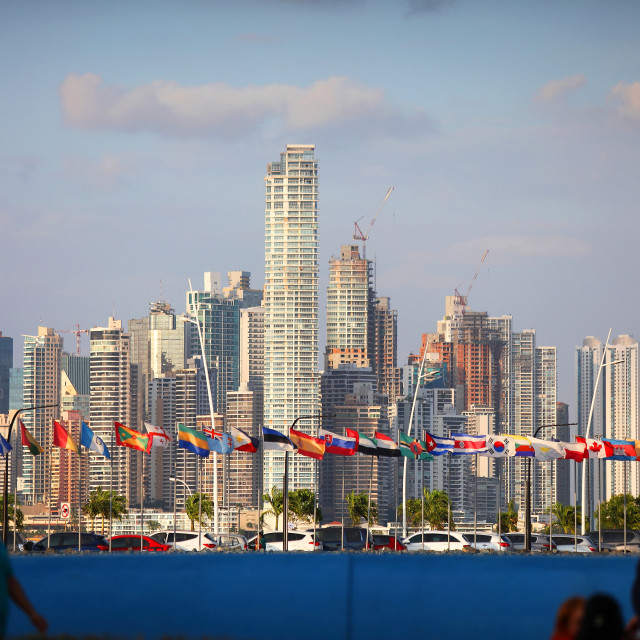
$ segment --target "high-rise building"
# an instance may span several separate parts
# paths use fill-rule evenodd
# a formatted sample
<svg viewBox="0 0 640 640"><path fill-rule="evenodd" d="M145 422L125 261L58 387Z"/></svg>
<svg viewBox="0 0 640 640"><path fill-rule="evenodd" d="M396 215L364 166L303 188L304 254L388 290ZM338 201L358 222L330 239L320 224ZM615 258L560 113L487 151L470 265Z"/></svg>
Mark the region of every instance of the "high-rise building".
<svg viewBox="0 0 640 640"><path fill-rule="evenodd" d="M592 400L594 401L589 433L590 437L603 437L630 440L640 439L638 343L631 335L619 335L606 346L596 338L588 336L576 351L577 361L577 410L578 434L584 435L587 431ZM608 500L614 495L626 492L636 496L640 494L640 479L636 465L614 461L603 464L588 464L588 497L590 504L589 513L593 514L594 507L601 500ZM600 369L600 377L594 399L594 390Z"/></svg>
<svg viewBox="0 0 640 640"><path fill-rule="evenodd" d="M9 411L13 410L17 410L23 407L23 389L24 369L21 367L15 367L10 370L9 401Z"/></svg>
<svg viewBox="0 0 640 640"><path fill-rule="evenodd" d="M393 404L402 393L401 382L401 371L397 364L397 311L391 309L390 297L377 297L374 302L374 338L375 360L375 371L378 383L377 387L379 393L387 396L389 405Z"/></svg>
<svg viewBox="0 0 640 640"><path fill-rule="evenodd" d="M60 382L62 338L51 328L39 327L37 336L24 336L23 407L54 405L49 408L26 412L20 416L27 429L44 448L44 454L36 456L24 456L22 469L24 486L24 497L28 504L49 503L51 495L50 491L53 421L60 416ZM51 501L50 508L58 508Z"/></svg>
<svg viewBox="0 0 640 640"><path fill-rule="evenodd" d="M70 411L76 411L80 413L82 419L88 422L90 418L90 358L86 356L80 356L63 352L61 360L61 412Z"/></svg>
<svg viewBox="0 0 640 640"><path fill-rule="evenodd" d="M123 446L116 446L114 425L116 421L132 427L137 426L136 406L134 400L132 377L132 367L130 359L130 336L124 332L121 321L109 318L108 326L90 329L90 424L92 431L103 440L110 452L111 460L92 452L88 453L90 460L89 483L91 491L99 487L105 490L109 487L127 499L127 503L131 506L140 503L140 466L142 453Z"/></svg>
<svg viewBox="0 0 640 640"><path fill-rule="evenodd" d="M164 508L173 508L173 488L169 479L174 473L176 438L176 381L175 372L166 373L166 377L155 378L149 381L148 387L148 422L163 429L170 435L171 443L168 447L152 447L149 462L149 483L148 490L149 502L153 504L161 503Z"/></svg>
<svg viewBox="0 0 640 640"><path fill-rule="evenodd" d="M13 367L13 338L3 335L0 330L0 414L6 414L9 410L10 372Z"/></svg>
<svg viewBox="0 0 640 640"><path fill-rule="evenodd" d="M318 177L313 145L287 145L279 160L268 165L265 180L266 197L265 212L265 278L264 425L285 433L296 419L304 417L296 426L306 432L316 431L317 425L311 417L319 413L318 334L319 316L318 293ZM290 456L289 489L313 488L317 482L312 460L303 456ZM265 452L264 487L282 486L285 454L278 452Z"/></svg>

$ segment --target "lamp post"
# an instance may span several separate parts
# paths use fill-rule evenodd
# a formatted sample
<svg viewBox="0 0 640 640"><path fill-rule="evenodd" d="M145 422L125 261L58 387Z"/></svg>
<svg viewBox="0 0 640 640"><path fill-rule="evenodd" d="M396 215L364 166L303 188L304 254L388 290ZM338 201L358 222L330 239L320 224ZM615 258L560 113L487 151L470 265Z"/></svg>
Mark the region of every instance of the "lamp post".
<svg viewBox="0 0 640 640"><path fill-rule="evenodd" d="M527 458L527 467L525 487L525 550L530 553L531 549L531 458ZM544 428L566 426L570 426L577 423L564 423L562 424L552 424L539 426L534 432L533 437L536 438L538 433Z"/></svg>
<svg viewBox="0 0 640 640"><path fill-rule="evenodd" d="M174 483L174 491L173 528L174 535L173 542L174 547L173 548L175 552L177 550L176 543L176 488L178 482L184 485L189 493L192 497L192 493L187 483L180 479L175 476L169 476L170 482Z"/></svg>
<svg viewBox="0 0 640 640"><path fill-rule="evenodd" d="M3 511L2 532L3 542L6 547L8 532L8 454L5 457L5 471L3 491ZM10 423L7 437L7 441L10 442L12 430L16 419L20 413L42 409L58 407L59 403L54 404L23 408L16 411L13 416ZM49 509L51 508L49 495ZM17 517L16 513L13 518Z"/></svg>
<svg viewBox="0 0 640 640"><path fill-rule="evenodd" d="M593 414L598 386L602 371L606 366L612 366L626 361L622 359L606 363L604 361L606 356L611 330L610 328L605 345L599 367L594 387L585 435L585 439L589 439ZM587 501L587 490L586 483L587 479L586 472L586 461L582 469L581 504L583 509L581 527L581 534L585 536L586 530L586 521L590 516L590 510Z"/></svg>

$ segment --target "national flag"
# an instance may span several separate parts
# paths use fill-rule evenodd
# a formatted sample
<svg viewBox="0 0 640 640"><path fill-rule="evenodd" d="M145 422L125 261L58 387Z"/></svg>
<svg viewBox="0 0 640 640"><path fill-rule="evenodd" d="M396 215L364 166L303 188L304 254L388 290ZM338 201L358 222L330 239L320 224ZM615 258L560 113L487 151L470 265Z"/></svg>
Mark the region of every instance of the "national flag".
<svg viewBox="0 0 640 640"><path fill-rule="evenodd" d="M563 443L544 440L532 437L529 437L529 440L534 449L535 454L534 457L541 460L546 461L564 458L564 448L562 444Z"/></svg>
<svg viewBox="0 0 640 640"><path fill-rule="evenodd" d="M361 433L356 430L346 429L346 435L356 439L356 448L357 452L366 455L377 455L377 441Z"/></svg>
<svg viewBox="0 0 640 640"><path fill-rule="evenodd" d="M351 456L355 454L356 450L356 438L345 436L340 436L320 428L317 436L325 441L325 451L334 455Z"/></svg>
<svg viewBox="0 0 640 640"><path fill-rule="evenodd" d="M509 440L508 439L507 456L524 457L534 457L535 451L528 437L524 436L515 436L508 436Z"/></svg>
<svg viewBox="0 0 640 640"><path fill-rule="evenodd" d="M143 434L118 422L114 421L116 441L116 445L120 446L124 446L149 453L149 450L151 442L151 437Z"/></svg>
<svg viewBox="0 0 640 640"><path fill-rule="evenodd" d="M35 456L44 452L44 448L40 445L26 428L22 421L20 421L21 429L21 441L23 445L28 447L31 454Z"/></svg>
<svg viewBox="0 0 640 640"><path fill-rule="evenodd" d="M484 453L487 449L486 444L486 435L479 436L462 433L452 433L451 435L454 440L453 454L458 455Z"/></svg>
<svg viewBox="0 0 640 640"><path fill-rule="evenodd" d="M179 422L178 427L178 446L203 457L209 457L209 445L207 436L201 432L195 429L189 428Z"/></svg>
<svg viewBox="0 0 640 640"><path fill-rule="evenodd" d="M10 443L0 434L0 453L1 455L5 455L9 453L12 449L12 447Z"/></svg>
<svg viewBox="0 0 640 640"><path fill-rule="evenodd" d="M110 459L110 454L105 444L101 438L94 433L86 423L82 420L81 425L81 445L88 449L93 451L103 456L108 459Z"/></svg>
<svg viewBox="0 0 640 640"><path fill-rule="evenodd" d="M426 443L416 438L412 438L403 433L400 433L400 451L403 456L417 460L433 460L433 456L428 453Z"/></svg>
<svg viewBox="0 0 640 640"><path fill-rule="evenodd" d="M258 450L260 439L250 436L242 430L233 426L230 426L230 435L232 436L234 443L234 447L236 451L252 453L256 453Z"/></svg>
<svg viewBox="0 0 640 640"><path fill-rule="evenodd" d="M508 449L510 442L509 438L502 435L488 435L486 438L486 450L479 455L483 455L493 457L506 457L508 455Z"/></svg>
<svg viewBox="0 0 640 640"><path fill-rule="evenodd" d="M587 457L590 459L606 459L613 456L613 448L609 442L595 439L587 439L577 435L576 440L577 442L585 444Z"/></svg>
<svg viewBox="0 0 640 640"><path fill-rule="evenodd" d="M444 454L453 452L454 444L454 438L435 436L425 432L425 442L428 453L434 456L439 456Z"/></svg>
<svg viewBox="0 0 640 640"><path fill-rule="evenodd" d="M169 435L166 430L161 427L144 422L147 432L151 436L150 445L150 449L154 447L158 447L165 448L169 446L171 440Z"/></svg>
<svg viewBox="0 0 640 640"><path fill-rule="evenodd" d="M325 440L321 438L312 436L294 429L290 429L289 434L290 439L297 448L297 453L307 457L310 457L318 460L322 460L325 452Z"/></svg>
<svg viewBox="0 0 640 640"><path fill-rule="evenodd" d="M626 440L603 438L603 442L607 442L612 448L612 454L607 458L614 460L624 460L635 459L637 456L635 448L635 442Z"/></svg>
<svg viewBox="0 0 640 640"><path fill-rule="evenodd" d="M227 433L216 434L214 438L207 437L207 441L209 446L210 451L212 451L223 454L229 454L233 452L234 448L234 441L231 435Z"/></svg>
<svg viewBox="0 0 640 640"><path fill-rule="evenodd" d="M262 426L263 436L263 449L267 450L287 451L291 452L297 448L287 436L276 430Z"/></svg>
<svg viewBox="0 0 640 640"><path fill-rule="evenodd" d="M76 443L64 428L54 419L53 441L53 445L78 453L78 448Z"/></svg>
<svg viewBox="0 0 640 640"><path fill-rule="evenodd" d="M573 460L577 462L581 462L587 457L586 448L586 444L582 442L571 443L563 442L562 445L565 451L564 459Z"/></svg>
<svg viewBox="0 0 640 640"><path fill-rule="evenodd" d="M400 457L401 455L398 444L388 435L375 431L375 438L377 442L377 455L385 457Z"/></svg>

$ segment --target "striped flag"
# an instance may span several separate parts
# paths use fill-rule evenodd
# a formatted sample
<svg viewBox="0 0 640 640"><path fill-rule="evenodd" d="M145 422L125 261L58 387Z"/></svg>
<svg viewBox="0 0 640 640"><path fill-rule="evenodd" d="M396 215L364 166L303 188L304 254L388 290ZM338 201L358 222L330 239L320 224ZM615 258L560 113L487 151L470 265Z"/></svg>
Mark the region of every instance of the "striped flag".
<svg viewBox="0 0 640 640"><path fill-rule="evenodd" d="M325 440L321 438L317 438L300 431L291 428L289 432L289 437L293 443L297 448L297 453L309 457L319 460L323 459L325 451Z"/></svg>
<svg viewBox="0 0 640 640"><path fill-rule="evenodd" d="M54 422L53 445L78 453L78 448L76 443L64 428L55 420Z"/></svg>
<svg viewBox="0 0 640 640"><path fill-rule="evenodd" d="M435 436L425 432L425 441L428 453L434 456L439 456L444 454L453 452L454 444L454 438Z"/></svg>
<svg viewBox="0 0 640 640"><path fill-rule="evenodd" d="M178 424L178 446L203 457L209 457L210 452L208 439L206 435L195 429L189 428L182 424Z"/></svg>
<svg viewBox="0 0 640 640"><path fill-rule="evenodd" d="M287 451L291 452L294 451L296 447L292 441L285 435L274 429L263 427L263 450L270 450Z"/></svg>
<svg viewBox="0 0 640 640"><path fill-rule="evenodd" d="M35 456L40 454L44 452L43 448L35 439L26 428L22 421L20 421L21 429L21 440L23 445L28 447L31 454Z"/></svg>
<svg viewBox="0 0 640 640"><path fill-rule="evenodd" d="M110 459L110 453L103 440L93 432L87 424L82 420L81 427L81 445L88 449L97 453L109 459Z"/></svg>
<svg viewBox="0 0 640 640"><path fill-rule="evenodd" d="M356 439L356 451L365 455L377 455L377 440L368 437L356 430L346 429L347 436L352 437Z"/></svg>
<svg viewBox="0 0 640 640"><path fill-rule="evenodd" d="M455 455L473 454L484 453L487 449L485 435L479 436L461 433L452 433L451 435L454 440L454 448L452 453Z"/></svg>
<svg viewBox="0 0 640 640"><path fill-rule="evenodd" d="M375 438L377 442L377 455L385 457L400 457L401 455L398 444L388 435L375 431Z"/></svg>
<svg viewBox="0 0 640 640"><path fill-rule="evenodd" d="M12 447L10 443L0 434L0 453L1 455L5 455L9 453L12 449Z"/></svg>

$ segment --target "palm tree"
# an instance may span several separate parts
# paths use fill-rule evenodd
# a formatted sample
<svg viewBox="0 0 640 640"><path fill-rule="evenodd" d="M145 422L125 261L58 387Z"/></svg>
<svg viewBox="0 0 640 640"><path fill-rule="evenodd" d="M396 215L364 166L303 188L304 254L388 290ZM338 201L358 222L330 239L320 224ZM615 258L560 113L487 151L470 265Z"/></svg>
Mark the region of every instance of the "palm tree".
<svg viewBox="0 0 640 640"><path fill-rule="evenodd" d="M420 527L422 520L422 504L420 499L415 498L411 498L406 501L407 515L407 522L410 527ZM399 504L397 511L398 520L402 520L403 506Z"/></svg>
<svg viewBox="0 0 640 640"><path fill-rule="evenodd" d="M17 513L16 520L16 527L19 531L23 529L24 515L22 511L18 505L17 512L14 508L15 502L15 498L14 494L9 493L8 496L8 521L13 522L14 518L14 513ZM2 496L0 496L0 522L2 522L4 517L4 500Z"/></svg>
<svg viewBox="0 0 640 640"><path fill-rule="evenodd" d="M622 529L624 524L624 494L618 494L611 497L609 501L603 502L600 509L601 513L602 523L598 522L600 528ZM627 528L632 529L640 528L640 508L636 500L632 495L627 494L626 501L626 518ZM594 515L599 522L599 510L597 508Z"/></svg>
<svg viewBox="0 0 640 640"><path fill-rule="evenodd" d="M147 521L146 525L150 533L151 532L156 531L161 529L161 523L155 520L150 520L148 521Z"/></svg>
<svg viewBox="0 0 640 640"><path fill-rule="evenodd" d="M313 521L315 497L314 493L308 489L299 489L289 492L288 509L290 514L295 521L308 523ZM319 522L322 518L322 512L319 506L316 509L316 521Z"/></svg>
<svg viewBox="0 0 640 640"><path fill-rule="evenodd" d="M449 498L447 492L440 490L429 491L424 488L424 519L429 525L431 529L440 530L444 529L444 524L448 522L448 526L450 530L455 530L455 525L452 515L450 515Z"/></svg>
<svg viewBox="0 0 640 640"><path fill-rule="evenodd" d="M518 512L515 505L513 498L508 504L507 512L501 512L497 515L500 518L501 532L506 533L517 530Z"/></svg>
<svg viewBox="0 0 640 640"><path fill-rule="evenodd" d="M193 493L187 500L185 504L185 511L191 522L191 531L195 531L195 522L201 523L200 515L209 517L210 519L213 518L213 505L209 497L203 493Z"/></svg>
<svg viewBox="0 0 640 640"><path fill-rule="evenodd" d="M127 513L126 502L126 498L117 494L115 491L105 491L100 486L90 493L89 500L82 508L82 512L92 520L92 531L94 528L94 522L96 517L100 516L102 519L102 533L104 536L104 530L105 518L109 519L110 513L113 519L120 520Z"/></svg>
<svg viewBox="0 0 640 640"><path fill-rule="evenodd" d="M353 526L359 526L361 518L367 519L369 504L369 496L365 491L358 494L351 492L345 496L345 499ZM372 500L371 502L370 515L370 521L378 521L378 514L377 503Z"/></svg>
<svg viewBox="0 0 640 640"><path fill-rule="evenodd" d="M271 494L264 494L262 498L264 503L269 504L270 509L264 511L260 516L261 522L266 515L271 515L275 517L275 529L278 529L279 516L283 513L283 491L274 486L271 490Z"/></svg>
<svg viewBox="0 0 640 640"><path fill-rule="evenodd" d="M561 503L552 504L551 513L556 516L556 522L564 533L575 535L576 514L575 507L571 505L565 505ZM581 510L578 506L577 519L577 523L581 524ZM549 513L549 508L547 508L545 512Z"/></svg>

